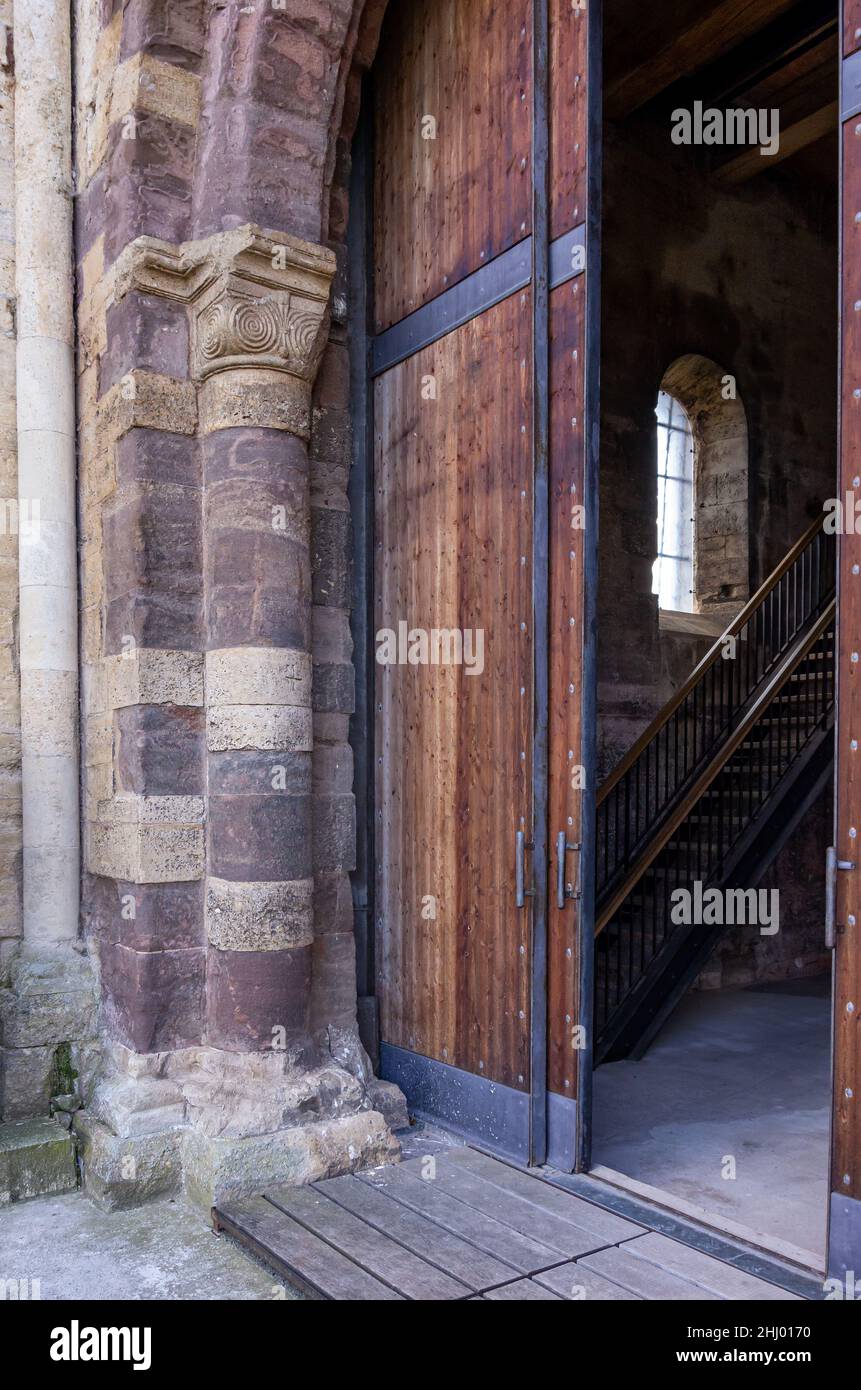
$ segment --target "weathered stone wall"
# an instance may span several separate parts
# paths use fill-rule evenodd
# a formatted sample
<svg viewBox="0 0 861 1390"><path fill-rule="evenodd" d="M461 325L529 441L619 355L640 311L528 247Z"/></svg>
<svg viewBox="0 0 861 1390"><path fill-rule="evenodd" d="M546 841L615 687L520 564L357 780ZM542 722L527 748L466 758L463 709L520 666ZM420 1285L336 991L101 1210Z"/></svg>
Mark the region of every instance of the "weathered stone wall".
<svg viewBox="0 0 861 1390"><path fill-rule="evenodd" d="M749 450L750 592L754 590L834 493L836 449L836 366L837 208L827 184L799 183L790 172L762 176L735 190L723 190L704 174L694 152L671 145L668 124L638 116L606 131L603 272L602 415L599 664L599 766L608 773L713 642L659 629L657 599L651 592L651 567L656 548L655 401L666 367L688 352L702 354L734 376L747 419ZM767 882L780 887L785 905L781 933L753 941L731 932L702 980L708 986L809 973L822 967L823 872L829 808L827 793L785 847ZM727 533L734 529L737 499L731 478L709 524L718 535L723 508Z"/></svg>
<svg viewBox="0 0 861 1390"><path fill-rule="evenodd" d="M21 768L20 691L17 634L18 602L18 486L16 436L16 349L14 209L14 106L13 15L12 0L0 0L0 977L22 930L21 899Z"/></svg>
<svg viewBox="0 0 861 1390"><path fill-rule="evenodd" d="M84 925L101 970L106 1062L89 1114L79 1121L88 1186L107 1201L121 1203L184 1183L199 1198L261 1187L269 1174L298 1181L390 1155L385 1117L403 1119L395 1089L374 1081L358 1037L349 875L355 856L355 813L347 726L354 699L348 616L350 533L346 494L350 447L345 334L343 109L359 78L353 63L361 5L335 1L308 6L132 0L96 5L85 0L78 12L78 133L79 389L84 747ZM331 188L335 187L339 240L326 245ZM133 1178L121 1176L131 1151Z"/></svg>

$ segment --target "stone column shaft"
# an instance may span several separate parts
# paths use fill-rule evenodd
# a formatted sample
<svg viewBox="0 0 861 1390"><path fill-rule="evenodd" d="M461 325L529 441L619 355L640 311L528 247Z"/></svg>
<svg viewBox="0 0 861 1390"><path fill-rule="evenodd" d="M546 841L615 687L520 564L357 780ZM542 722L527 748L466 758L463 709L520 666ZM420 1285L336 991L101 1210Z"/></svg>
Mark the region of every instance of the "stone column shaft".
<svg viewBox="0 0 861 1390"><path fill-rule="evenodd" d="M193 371L200 383L199 410L202 439L207 758L206 926L208 945L206 985L206 1042L226 1050L252 1051L283 1047L301 1055L308 1039L313 921L311 778L312 753L310 500L308 450L312 383L325 340L334 257L323 248L266 234L253 234L231 251L229 233L218 252L223 270L194 306Z"/></svg>
<svg viewBox="0 0 861 1390"><path fill-rule="evenodd" d="M19 490L20 649L23 805L23 917L26 942L66 940L77 936L79 901L79 814L77 690L78 651L75 486L76 481L73 334L70 7L55 0L16 0L14 39L16 78L15 105L17 360L17 411Z"/></svg>

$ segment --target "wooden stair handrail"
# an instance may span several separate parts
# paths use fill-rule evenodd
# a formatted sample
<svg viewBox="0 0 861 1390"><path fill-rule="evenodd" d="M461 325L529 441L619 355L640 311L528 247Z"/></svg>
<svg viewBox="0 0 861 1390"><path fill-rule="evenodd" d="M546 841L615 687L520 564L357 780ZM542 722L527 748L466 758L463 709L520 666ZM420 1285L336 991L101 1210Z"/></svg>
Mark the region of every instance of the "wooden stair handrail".
<svg viewBox="0 0 861 1390"><path fill-rule="evenodd" d="M600 806L610 792L637 760L645 748L669 720L704 674L720 657L726 639L737 635L792 566L824 525L825 516L824 511L791 548L693 670L685 682L658 713L613 771L602 784L597 793L596 806Z"/></svg>
<svg viewBox="0 0 861 1390"><path fill-rule="evenodd" d="M596 936L606 927L636 884L737 749L794 671L834 620L836 615L836 597L833 597L809 633L800 636L786 654L737 729L731 734L677 806L665 824L635 862L596 919L595 932Z"/></svg>

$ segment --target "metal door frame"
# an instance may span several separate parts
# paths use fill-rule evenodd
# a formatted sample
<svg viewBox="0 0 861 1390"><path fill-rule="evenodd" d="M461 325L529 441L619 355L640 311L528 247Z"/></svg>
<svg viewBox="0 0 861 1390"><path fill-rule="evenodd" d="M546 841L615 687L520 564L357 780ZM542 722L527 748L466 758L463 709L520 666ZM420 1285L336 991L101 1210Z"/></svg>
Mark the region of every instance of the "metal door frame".
<svg viewBox="0 0 861 1390"><path fill-rule="evenodd" d="M853 121L856 135L861 131L861 46L859 42L861 11L857 0L843 0L839 7L839 197L838 374L838 446L837 495L841 497L847 487L854 491L853 473L861 471L857 460L849 467L852 444L846 426L846 392L858 379L861 363L847 363L850 286L847 265L846 232L850 215L857 222L855 211L847 206L849 191L846 175L844 133ZM841 952L849 949L851 926L842 926L834 946L832 960L831 1055L831 1114L827 1248L827 1274L842 1279L861 1262L861 1196L851 1195L850 1188L861 1193L857 1151L838 1164L837 1113L841 1108L858 1137L858 1122L850 1119L852 1107L861 1104L861 1088L845 1086L837 1011L843 990L843 971L851 968L852 960L844 966ZM841 647L849 650L858 637L843 630L849 614L848 601L842 598L849 555L861 561L856 538L838 535L837 594L837 622L835 643L836 695L834 830L835 859L852 863L848 872L835 875L837 908L841 922L853 922L847 909L857 910L858 852L848 836L841 805L843 780L849 781L849 754L840 755L854 729L845 721L853 711L848 700L844 709L841 673ZM856 979L845 982L854 998L846 1004L857 1012L861 1004L861 982ZM859 271L857 250L852 252L855 278ZM852 943L856 967L858 962L856 938ZM843 1096L838 1100L837 1089L843 1084Z"/></svg>
<svg viewBox="0 0 861 1390"><path fill-rule="evenodd" d="M583 654L581 720L584 781L580 833L582 850L580 911L578 915L579 937L579 1018L585 1038L578 1065L573 1169L578 1172L589 1170L592 1161L594 976L595 966L595 893L597 806L598 654L597 650L600 462L601 318L601 291L603 209L603 0L589 0L587 71L587 172L585 376L584 407L585 430L584 493L588 525L584 535L583 605Z"/></svg>

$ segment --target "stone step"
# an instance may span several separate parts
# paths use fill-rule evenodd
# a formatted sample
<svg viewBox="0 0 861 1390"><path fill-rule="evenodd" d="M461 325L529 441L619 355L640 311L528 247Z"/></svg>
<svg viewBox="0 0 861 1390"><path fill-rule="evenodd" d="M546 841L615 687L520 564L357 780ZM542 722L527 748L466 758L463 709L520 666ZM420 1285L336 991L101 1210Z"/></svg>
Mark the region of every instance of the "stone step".
<svg viewBox="0 0 861 1390"><path fill-rule="evenodd" d="M0 1205L37 1196L63 1193L75 1189L77 1180L74 1145L72 1137L56 1120L39 1118L0 1124Z"/></svg>

